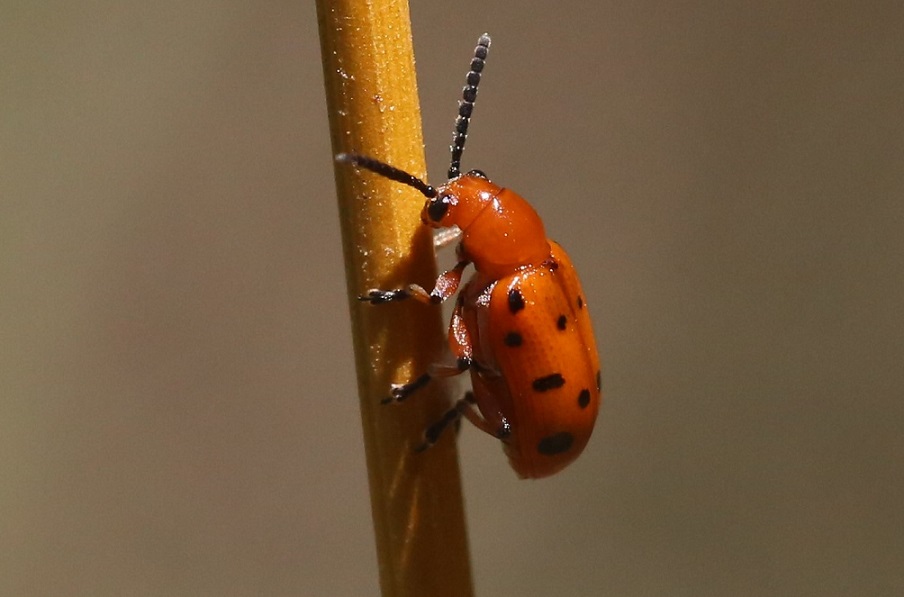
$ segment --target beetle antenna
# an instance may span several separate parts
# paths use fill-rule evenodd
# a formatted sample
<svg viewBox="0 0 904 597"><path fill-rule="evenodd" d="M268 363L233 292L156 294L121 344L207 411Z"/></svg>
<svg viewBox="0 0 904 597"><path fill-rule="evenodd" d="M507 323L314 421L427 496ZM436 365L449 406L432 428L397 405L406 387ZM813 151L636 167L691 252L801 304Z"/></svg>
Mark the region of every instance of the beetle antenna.
<svg viewBox="0 0 904 597"><path fill-rule="evenodd" d="M466 140L469 123L476 98L478 87L491 41L490 36L485 33L479 38L474 54L462 93L462 99L459 103L459 109L453 134L453 141L451 147L451 162L448 174L450 179L459 175L461 158Z"/></svg>
<svg viewBox="0 0 904 597"><path fill-rule="evenodd" d="M357 154L341 153L335 156L336 162L349 163L367 169L375 173L392 180L415 188L428 198L433 198L437 196L437 192L435 188L415 176L404 171L372 158Z"/></svg>

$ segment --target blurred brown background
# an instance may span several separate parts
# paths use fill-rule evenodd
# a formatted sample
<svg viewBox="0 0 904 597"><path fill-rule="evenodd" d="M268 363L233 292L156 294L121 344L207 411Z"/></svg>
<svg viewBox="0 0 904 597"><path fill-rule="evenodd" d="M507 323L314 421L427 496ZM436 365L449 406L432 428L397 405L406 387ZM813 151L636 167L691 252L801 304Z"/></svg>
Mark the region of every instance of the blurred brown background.
<svg viewBox="0 0 904 597"><path fill-rule="evenodd" d="M586 455L560 476L540 482L518 482L493 440L466 426L460 440L478 595L872 595L904 595L904 272L904 10L897 3L507 2L460 0L411 7L432 180L442 178L456 103L475 38L485 30L495 39L464 160L530 198L580 267L604 357L606 403ZM6 2L0 14L0 595L297 595L358 596L378 593L360 433L314 7L305 2Z"/></svg>

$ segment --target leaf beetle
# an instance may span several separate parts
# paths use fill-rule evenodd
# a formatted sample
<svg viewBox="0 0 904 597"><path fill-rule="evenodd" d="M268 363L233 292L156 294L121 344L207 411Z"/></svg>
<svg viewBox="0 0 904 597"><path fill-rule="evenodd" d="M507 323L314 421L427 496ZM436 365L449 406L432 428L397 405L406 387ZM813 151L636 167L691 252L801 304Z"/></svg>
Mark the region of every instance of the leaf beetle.
<svg viewBox="0 0 904 597"><path fill-rule="evenodd" d="M456 266L440 275L431 291L414 284L395 290L372 290L358 298L374 305L411 298L426 303L441 303L456 294L468 265L476 270L458 294L448 332L448 343L455 360L453 365L436 364L415 380L393 386L384 403L403 401L436 376L451 376L469 371L473 389L440 419L426 430L422 449L434 444L446 428L465 417L480 429L500 440L515 472L523 478L542 478L556 473L575 460L589 441L601 402L600 363L585 296L571 260L559 244L547 238L542 221L534 209L518 194L494 183L479 169L461 173L460 164L479 84L490 45L489 35L479 37L463 91L453 137L448 181L436 188L408 173L373 158L355 154L340 154L335 158L419 190L427 199L420 218L433 229L460 229Z"/></svg>

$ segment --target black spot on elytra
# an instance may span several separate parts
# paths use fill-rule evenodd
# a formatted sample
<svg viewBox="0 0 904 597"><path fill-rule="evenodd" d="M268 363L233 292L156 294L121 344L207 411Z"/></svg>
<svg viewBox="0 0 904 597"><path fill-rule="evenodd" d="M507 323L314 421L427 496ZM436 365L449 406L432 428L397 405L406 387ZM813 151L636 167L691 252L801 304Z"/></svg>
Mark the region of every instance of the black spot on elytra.
<svg viewBox="0 0 904 597"><path fill-rule="evenodd" d="M596 380L597 390L600 391L601 389L601 372L599 369L596 373Z"/></svg>
<svg viewBox="0 0 904 597"><path fill-rule="evenodd" d="M567 318L564 314L559 316L556 322L556 326L559 330L563 331L566 329L567 323Z"/></svg>
<svg viewBox="0 0 904 597"><path fill-rule="evenodd" d="M591 392L587 389L582 389L578 397L578 404L581 409L585 408L589 405L591 396Z"/></svg>
<svg viewBox="0 0 904 597"><path fill-rule="evenodd" d="M521 346L523 342L523 338L521 334L513 331L506 334L503 340L504 344L509 347L517 347Z"/></svg>
<svg viewBox="0 0 904 597"><path fill-rule="evenodd" d="M517 288L513 288L508 291L507 297L509 310L512 314L516 314L525 308L524 298L521 292Z"/></svg>
<svg viewBox="0 0 904 597"><path fill-rule="evenodd" d="M561 432L545 437L538 442L537 449L540 454L551 456L559 454L568 451L571 447L574 441L573 434L566 432Z"/></svg>
<svg viewBox="0 0 904 597"><path fill-rule="evenodd" d="M565 381L563 377L560 373L555 373L532 380L532 388L538 392L546 392L546 391L562 387L564 385Z"/></svg>
<svg viewBox="0 0 904 597"><path fill-rule="evenodd" d="M584 302L583 298L579 295L577 298L577 305L578 309L582 309L584 306Z"/></svg>

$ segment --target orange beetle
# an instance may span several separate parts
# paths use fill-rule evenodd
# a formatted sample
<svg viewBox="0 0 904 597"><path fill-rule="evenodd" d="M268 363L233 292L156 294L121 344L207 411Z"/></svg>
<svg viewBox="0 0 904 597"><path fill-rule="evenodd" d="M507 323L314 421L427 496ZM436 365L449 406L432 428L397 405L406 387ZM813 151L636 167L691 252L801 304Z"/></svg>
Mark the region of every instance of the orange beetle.
<svg viewBox="0 0 904 597"><path fill-rule="evenodd" d="M461 234L455 267L441 275L430 293L416 284L397 290L371 290L359 299L375 304L412 298L429 304L448 300L458 289L466 266L473 264L476 270L459 294L449 327L448 342L456 361L454 365L434 365L429 372L408 383L394 385L384 403L404 400L436 376L448 376L470 371L473 389L426 432L422 449L434 444L444 429L464 416L484 431L501 440L514 471L521 477L538 478L555 474L577 458L590 438L601 401L600 364L585 298L572 262L560 245L547 239L542 221L532 207L516 193L491 182L484 173L475 169L461 175L460 160L490 39L485 33L479 40L463 92L453 139L449 181L436 188L408 173L374 159L356 154L340 154L336 158L415 188L428 197L421 218L426 225L442 229L457 227Z"/></svg>

